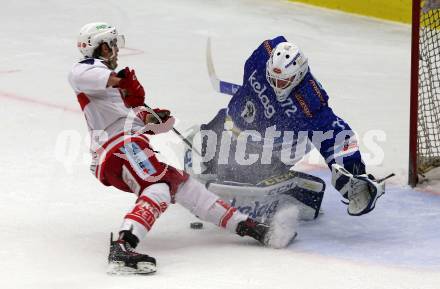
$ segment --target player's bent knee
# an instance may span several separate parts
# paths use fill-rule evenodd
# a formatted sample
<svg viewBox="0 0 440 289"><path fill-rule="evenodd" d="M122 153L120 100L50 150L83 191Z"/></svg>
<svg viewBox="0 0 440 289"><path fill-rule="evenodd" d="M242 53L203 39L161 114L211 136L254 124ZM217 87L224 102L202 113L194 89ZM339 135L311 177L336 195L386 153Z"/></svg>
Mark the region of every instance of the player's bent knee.
<svg viewBox="0 0 440 289"><path fill-rule="evenodd" d="M156 183L149 186L142 191L139 197L145 196L146 197L152 200L156 203L161 207L161 211L163 212L171 202L171 197L170 190L169 186L165 183Z"/></svg>
<svg viewBox="0 0 440 289"><path fill-rule="evenodd" d="M238 223L248 218L248 216L237 211L238 210L222 200L216 195L210 191L202 184L190 177L178 191L176 194L176 202L180 204L189 210L195 215L203 220L224 228L232 232L236 230Z"/></svg>
<svg viewBox="0 0 440 289"><path fill-rule="evenodd" d="M219 197L206 189L205 186L200 183L190 176L187 181L180 187L175 196L176 202L180 204L191 212L202 219L206 219L208 213L208 209L219 199Z"/></svg>

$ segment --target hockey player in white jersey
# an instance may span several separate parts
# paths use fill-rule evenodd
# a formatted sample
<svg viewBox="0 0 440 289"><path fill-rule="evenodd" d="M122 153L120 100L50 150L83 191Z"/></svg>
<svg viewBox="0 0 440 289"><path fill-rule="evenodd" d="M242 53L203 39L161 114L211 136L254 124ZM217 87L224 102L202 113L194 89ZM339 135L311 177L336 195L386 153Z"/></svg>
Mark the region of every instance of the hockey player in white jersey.
<svg viewBox="0 0 440 289"><path fill-rule="evenodd" d="M117 73L113 71L117 66L119 48L124 46L124 37L112 26L106 23L89 23L81 29L77 44L84 58L73 66L68 77L86 119L91 138L91 151L93 158L91 169L100 182L107 186L113 186L123 191L134 193L138 196L136 203L125 216L119 231L119 235L116 241L111 240L109 257L110 273L131 273L146 274L156 271L156 260L148 255L139 253L134 250L137 245L147 234L155 222L171 203L179 203L201 219L217 225L241 236L249 236L269 246L280 247L286 246L296 233L292 231L282 233L289 237L281 240L272 233L278 230L255 221L220 199L201 184L186 173L159 161L149 143L148 135L166 132L174 126L174 120L169 110L159 109L149 110L144 106L145 92L136 75L135 71L127 67Z"/></svg>

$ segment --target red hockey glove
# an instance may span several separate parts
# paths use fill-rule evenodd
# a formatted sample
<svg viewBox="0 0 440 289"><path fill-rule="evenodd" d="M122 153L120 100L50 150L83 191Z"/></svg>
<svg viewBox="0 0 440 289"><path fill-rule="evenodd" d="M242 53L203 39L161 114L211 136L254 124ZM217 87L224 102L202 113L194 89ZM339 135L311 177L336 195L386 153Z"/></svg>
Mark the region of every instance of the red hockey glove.
<svg viewBox="0 0 440 289"><path fill-rule="evenodd" d="M170 114L171 115L169 110L156 108L154 110L153 108L154 114L149 112L147 116L146 114L145 122L148 123L153 123L157 124L158 123L165 122L170 118ZM157 117L161 118L160 119L160 121L159 121Z"/></svg>
<svg viewBox="0 0 440 289"><path fill-rule="evenodd" d="M122 78L119 83L119 87L125 90L126 94L123 98L125 105L129 107L133 107L142 106L145 100L145 93L144 89L137 79L136 75L134 70L130 70L127 66L125 69L118 72L117 76Z"/></svg>
<svg viewBox="0 0 440 289"><path fill-rule="evenodd" d="M157 134L167 132L173 128L175 121L174 117L171 116L169 110L161 109L153 109L154 115L150 110L145 107L141 106L142 107L136 107L134 110L137 116L145 122L145 127L142 129L144 133L153 134ZM160 117L160 121L158 120L156 116Z"/></svg>
<svg viewBox="0 0 440 289"><path fill-rule="evenodd" d="M165 109L161 109L157 108L153 109L154 113L154 115L151 111L151 109L147 109L146 107L142 106L135 108L136 115L141 119L142 119L145 124L149 123L158 124L164 122L165 122L171 117L170 115L170 111Z"/></svg>

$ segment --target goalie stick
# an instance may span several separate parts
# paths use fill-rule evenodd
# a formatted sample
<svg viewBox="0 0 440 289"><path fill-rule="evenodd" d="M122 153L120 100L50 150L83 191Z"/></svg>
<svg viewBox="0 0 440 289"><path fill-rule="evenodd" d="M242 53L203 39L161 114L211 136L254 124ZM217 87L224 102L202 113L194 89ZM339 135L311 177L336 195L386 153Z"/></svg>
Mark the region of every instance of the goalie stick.
<svg viewBox="0 0 440 289"><path fill-rule="evenodd" d="M211 41L209 37L207 43L206 57L208 73L213 87L216 91L221 93L230 95L234 95L241 86L237 84L232 83L221 80L217 77L214 67L212 59L211 48Z"/></svg>

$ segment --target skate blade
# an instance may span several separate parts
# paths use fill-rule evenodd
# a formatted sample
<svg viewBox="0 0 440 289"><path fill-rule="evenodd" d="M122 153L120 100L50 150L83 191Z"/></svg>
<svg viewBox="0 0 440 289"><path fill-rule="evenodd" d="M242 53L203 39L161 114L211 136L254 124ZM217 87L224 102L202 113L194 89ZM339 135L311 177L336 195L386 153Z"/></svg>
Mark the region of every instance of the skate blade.
<svg viewBox="0 0 440 289"><path fill-rule="evenodd" d="M145 275L154 273L157 269L155 264L148 262L140 262L137 264L137 268L127 267L124 262L110 262L108 266L107 273L107 274L112 275Z"/></svg>

